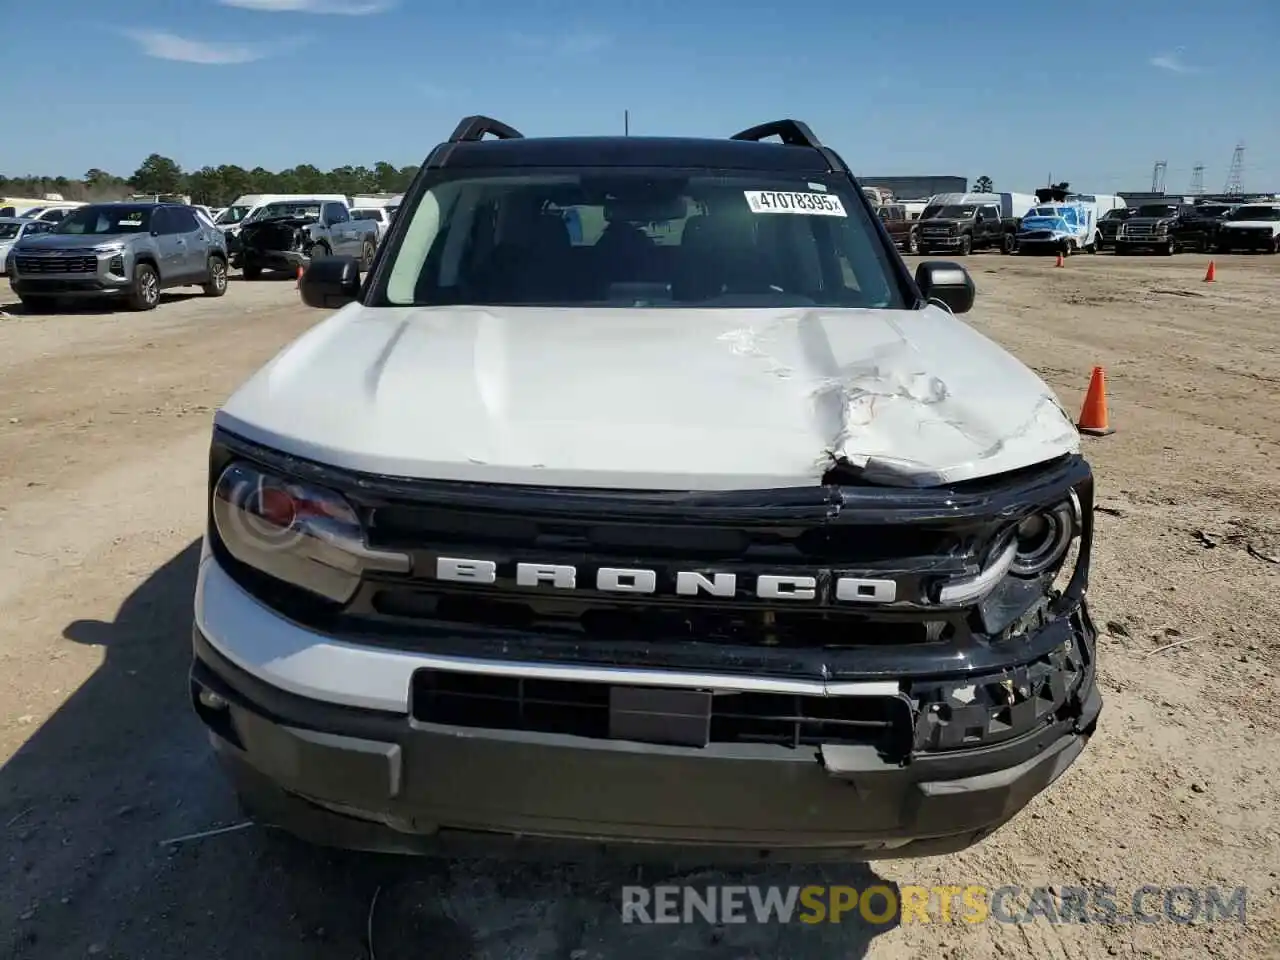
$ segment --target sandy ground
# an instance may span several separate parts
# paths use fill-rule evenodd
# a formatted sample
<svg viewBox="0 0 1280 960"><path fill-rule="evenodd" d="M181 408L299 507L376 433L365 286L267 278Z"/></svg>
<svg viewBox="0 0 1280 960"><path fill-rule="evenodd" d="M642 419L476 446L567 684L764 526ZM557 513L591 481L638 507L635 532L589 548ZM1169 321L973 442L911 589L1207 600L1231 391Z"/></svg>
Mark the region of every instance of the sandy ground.
<svg viewBox="0 0 1280 960"><path fill-rule="evenodd" d="M1103 509L1091 597L1100 626L1105 707L1099 735L1065 778L995 837L960 856L823 869L684 875L685 882L795 883L1113 886L1123 910L1141 885L1246 886L1248 923L1029 925L951 923L805 926L623 926L618 892L622 883L661 883L671 871L382 859L310 850L255 828L172 846L161 841L240 821L186 701L190 605L203 509L205 457L211 412L247 374L322 315L299 306L293 282L234 283L223 300L172 295L151 315L92 313L0 319L0 864L0 958L366 957L370 931L378 958L710 958L1265 957L1280 940L1280 716L1280 287L1280 257L1220 257L1217 284L1202 284L1205 258L1075 257L1060 271L1048 260L979 255L968 261L980 291L971 322L1039 370L1076 409L1094 363L1106 366L1115 436L1089 442Z"/></svg>

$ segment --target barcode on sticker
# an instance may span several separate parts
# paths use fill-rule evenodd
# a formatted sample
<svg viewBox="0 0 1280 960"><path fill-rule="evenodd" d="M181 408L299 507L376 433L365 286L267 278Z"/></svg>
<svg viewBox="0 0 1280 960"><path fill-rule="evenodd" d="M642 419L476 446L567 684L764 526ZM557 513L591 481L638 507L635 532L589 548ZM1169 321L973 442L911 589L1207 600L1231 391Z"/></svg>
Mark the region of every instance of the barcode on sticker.
<svg viewBox="0 0 1280 960"><path fill-rule="evenodd" d="M848 217L839 196L814 192L744 191L744 195L752 212L760 214L772 213Z"/></svg>

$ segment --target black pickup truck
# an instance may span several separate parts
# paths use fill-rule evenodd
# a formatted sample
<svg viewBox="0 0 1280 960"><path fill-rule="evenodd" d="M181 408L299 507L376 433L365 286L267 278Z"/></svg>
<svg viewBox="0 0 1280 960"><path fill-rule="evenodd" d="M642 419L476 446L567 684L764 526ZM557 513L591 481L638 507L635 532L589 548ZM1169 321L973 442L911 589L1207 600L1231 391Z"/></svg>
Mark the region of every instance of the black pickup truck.
<svg viewBox="0 0 1280 960"><path fill-rule="evenodd" d="M1098 250L1114 249L1117 235L1121 224L1135 214L1134 208L1116 208L1109 211L1098 222L1099 237L1098 242Z"/></svg>
<svg viewBox="0 0 1280 960"><path fill-rule="evenodd" d="M963 256L977 250L1002 248L1005 232L1001 209L993 204L949 204L928 207L923 211L919 223L919 252L926 255L938 251L947 251Z"/></svg>
<svg viewBox="0 0 1280 960"><path fill-rule="evenodd" d="M1201 252L1210 252L1217 248L1219 231L1222 225L1241 204L1235 203L1201 203L1184 212L1178 219L1173 228L1174 237L1179 249Z"/></svg>

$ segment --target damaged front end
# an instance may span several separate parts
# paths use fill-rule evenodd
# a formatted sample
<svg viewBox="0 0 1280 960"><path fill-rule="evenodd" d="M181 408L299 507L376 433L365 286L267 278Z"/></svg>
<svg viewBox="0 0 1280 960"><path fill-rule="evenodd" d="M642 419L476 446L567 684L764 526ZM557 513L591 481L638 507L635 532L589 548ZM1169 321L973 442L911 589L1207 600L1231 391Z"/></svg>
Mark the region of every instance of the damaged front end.
<svg viewBox="0 0 1280 960"><path fill-rule="evenodd" d="M306 265L309 261L313 244L310 228L319 221L314 217L288 217L260 221L245 225L240 233L239 248L233 258L233 266L248 269L288 269Z"/></svg>
<svg viewBox="0 0 1280 960"><path fill-rule="evenodd" d="M564 669L565 684L543 695L564 700L560 732L610 736L609 680L587 678L597 668L630 672L675 671L725 687L705 703L708 721L694 746L731 740L772 741L791 746L858 743L904 765L921 752L982 747L1073 725L1089 733L1096 718L1093 629L1085 604L1093 529L1093 477L1087 462L1076 454L1008 474L934 487L887 486L867 481L837 464L816 487L744 492L646 493L387 479L299 462L221 433L212 475L235 460L312 482L343 497L363 520L370 549L403 551L409 573L373 569L353 574L349 598L337 603L265 576L214 539L215 554L239 584L294 622L325 632L428 654L512 665L535 663ZM473 724L503 723L495 702L510 701L512 723L537 732L540 713L516 709L524 692L498 668L485 679L436 671L431 682L445 690L454 721L474 709ZM865 682L881 683L883 699L838 694ZM759 677L758 695L733 694L733 676ZM869 726L852 722L863 710L884 711L887 722ZM487 579L457 575L461 568L488 570Z"/></svg>

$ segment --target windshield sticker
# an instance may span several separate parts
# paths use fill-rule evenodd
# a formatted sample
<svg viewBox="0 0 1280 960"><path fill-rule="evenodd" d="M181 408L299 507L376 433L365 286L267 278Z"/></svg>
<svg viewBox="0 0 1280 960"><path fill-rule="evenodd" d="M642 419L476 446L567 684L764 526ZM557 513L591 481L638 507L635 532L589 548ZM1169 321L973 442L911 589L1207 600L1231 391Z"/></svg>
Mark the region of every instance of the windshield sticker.
<svg viewBox="0 0 1280 960"><path fill-rule="evenodd" d="M759 214L769 214L773 213L807 215L848 217L839 197L814 192L743 191L751 212Z"/></svg>
<svg viewBox="0 0 1280 960"><path fill-rule="evenodd" d="M124 227L140 227L142 224L142 218L141 214L138 214L129 218L122 218L119 222L119 226Z"/></svg>
<svg viewBox="0 0 1280 960"><path fill-rule="evenodd" d="M811 190L824 193L827 192L827 188L825 184L812 182L808 182L807 185Z"/></svg>

